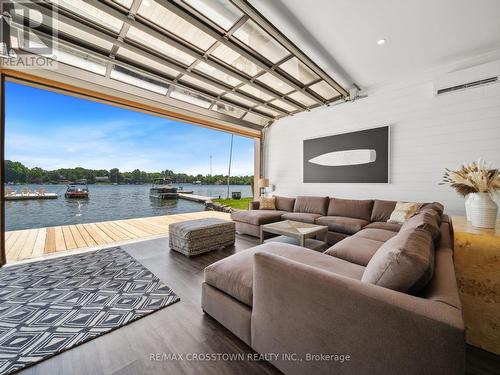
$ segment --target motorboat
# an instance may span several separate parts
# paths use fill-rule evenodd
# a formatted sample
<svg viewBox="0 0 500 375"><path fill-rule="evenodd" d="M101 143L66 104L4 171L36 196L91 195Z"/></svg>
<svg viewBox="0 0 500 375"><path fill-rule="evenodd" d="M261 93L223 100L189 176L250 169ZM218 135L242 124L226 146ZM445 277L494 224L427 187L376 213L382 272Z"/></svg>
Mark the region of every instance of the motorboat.
<svg viewBox="0 0 500 375"><path fill-rule="evenodd" d="M89 191L88 187L86 183L73 183L75 184L71 184L67 185L67 189L65 193L65 197L68 198L88 198L89 196Z"/></svg>
<svg viewBox="0 0 500 375"><path fill-rule="evenodd" d="M160 199L174 199L178 198L178 188L172 185L171 180L166 178L156 178L153 180L153 184L150 190L149 194L151 198Z"/></svg>

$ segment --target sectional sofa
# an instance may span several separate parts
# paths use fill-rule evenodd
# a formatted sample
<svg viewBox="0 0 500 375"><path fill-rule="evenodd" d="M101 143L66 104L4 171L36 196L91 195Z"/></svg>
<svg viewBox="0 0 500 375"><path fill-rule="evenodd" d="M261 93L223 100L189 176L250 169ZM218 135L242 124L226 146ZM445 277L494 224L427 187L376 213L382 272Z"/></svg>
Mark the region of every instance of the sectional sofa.
<svg viewBox="0 0 500 375"><path fill-rule="evenodd" d="M259 210L259 202L252 202L252 209L247 211L240 211L232 213L231 218L236 224L236 232L258 237L260 233L260 225L267 224L283 220L291 220L329 226L328 243L333 244L354 234L365 228L385 229L391 231L399 231L401 225L387 222L396 205L397 201L377 200L351 200L325 197L303 196L292 198L276 196L276 210ZM437 203L427 203L422 209L433 205L442 214L443 206Z"/></svg>
<svg viewBox="0 0 500 375"><path fill-rule="evenodd" d="M453 263L452 226L440 203L422 204L419 213L403 224L392 224L387 221L397 202L374 200L349 200L321 197L302 197L292 198L276 197L277 210L254 210L234 213L232 217L239 232L256 235L260 224L287 219L319 223L329 226L328 241L334 245L323 253L280 242L269 242L235 254L205 268L205 280L202 286L202 308L256 351L265 355L275 366L286 374L463 374L465 359L464 328Z"/></svg>

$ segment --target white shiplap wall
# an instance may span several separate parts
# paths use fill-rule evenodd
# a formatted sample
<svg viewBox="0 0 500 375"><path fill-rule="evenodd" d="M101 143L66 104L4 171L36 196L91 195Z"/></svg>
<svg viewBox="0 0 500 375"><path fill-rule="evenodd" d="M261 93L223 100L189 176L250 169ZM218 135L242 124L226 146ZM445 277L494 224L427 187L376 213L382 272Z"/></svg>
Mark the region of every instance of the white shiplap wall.
<svg viewBox="0 0 500 375"><path fill-rule="evenodd" d="M315 110L278 121L266 130L264 144L264 173L276 187L275 194L291 196L302 195L325 195L343 198L373 198L414 201L441 201L448 212L454 214L464 214L463 199L449 187L438 185L446 168L457 168L462 162L475 160L481 156L500 169L500 83L453 93L437 97L433 95L433 79L423 78L410 83L383 88L358 101ZM302 143L304 139L391 124L391 184L329 184L303 183Z"/></svg>

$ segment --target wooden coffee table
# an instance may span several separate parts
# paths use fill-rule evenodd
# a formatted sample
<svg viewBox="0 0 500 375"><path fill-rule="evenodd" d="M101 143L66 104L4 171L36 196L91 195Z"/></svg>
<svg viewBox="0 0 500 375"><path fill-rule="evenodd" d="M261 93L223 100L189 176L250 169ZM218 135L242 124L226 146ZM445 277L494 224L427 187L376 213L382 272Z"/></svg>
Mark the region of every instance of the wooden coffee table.
<svg viewBox="0 0 500 375"><path fill-rule="evenodd" d="M300 222L296 221L286 220L284 221L262 225L260 227L260 243L264 243L264 233L266 232L285 236L297 239L302 247L305 247L305 240L320 234L324 234L325 244L327 244L327 237L328 227L319 225Z"/></svg>

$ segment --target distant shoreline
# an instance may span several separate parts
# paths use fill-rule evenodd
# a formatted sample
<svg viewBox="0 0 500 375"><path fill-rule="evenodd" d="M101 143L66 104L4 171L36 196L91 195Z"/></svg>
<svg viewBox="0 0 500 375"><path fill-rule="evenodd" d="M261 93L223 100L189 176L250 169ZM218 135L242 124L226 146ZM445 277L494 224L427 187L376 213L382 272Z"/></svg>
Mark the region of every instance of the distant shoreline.
<svg viewBox="0 0 500 375"><path fill-rule="evenodd" d="M69 168L61 168L54 170L47 170L37 167L29 168L19 162L8 160L4 160L4 168L5 182L13 184L21 184L25 183L32 184L67 184L77 181L84 181L89 184L115 184L132 185L149 184L159 178L165 178L177 184L188 183L194 184L217 185L225 185L229 181L229 185L251 185L254 179L254 175L248 175L244 176L238 175L229 176L221 174L193 175L185 173L176 173L168 169L156 172L148 172L135 169L132 171L121 171L117 168L95 170L81 167Z"/></svg>
<svg viewBox="0 0 500 375"><path fill-rule="evenodd" d="M13 183L9 182L3 184L6 186L16 186L33 185L37 185L41 186L46 185L59 185L64 186L69 184L72 182L56 182L38 183L32 182L34 183L27 183L15 182ZM114 186L137 185L145 185L152 184L151 182L137 183L122 183L100 182L93 183L87 183L87 185L101 185L110 186L110 185ZM175 185L182 185L205 186L226 186L226 184L198 184L186 182L171 182ZM236 184L232 183L231 186L249 186L252 184Z"/></svg>

